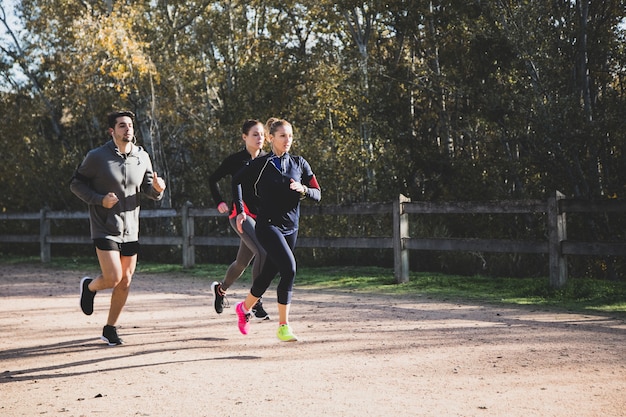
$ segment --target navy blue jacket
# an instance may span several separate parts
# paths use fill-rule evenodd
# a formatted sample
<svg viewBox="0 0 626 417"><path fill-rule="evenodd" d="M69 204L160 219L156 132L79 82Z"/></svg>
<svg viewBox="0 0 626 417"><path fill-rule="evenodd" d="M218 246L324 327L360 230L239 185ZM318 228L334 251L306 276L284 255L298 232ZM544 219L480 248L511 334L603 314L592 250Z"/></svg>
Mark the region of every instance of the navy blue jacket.
<svg viewBox="0 0 626 417"><path fill-rule="evenodd" d="M241 193L242 186L251 185L259 199L259 209L257 217L257 224L271 224L280 228L283 233L289 233L297 230L300 216L300 201L304 198L309 198L315 201L321 201L321 190L308 162L303 157L291 155L287 153L280 157L271 153L253 160L233 177L232 183L236 209L238 214L243 211L243 203ZM304 196L298 192L290 189L289 184L293 181L302 183L308 188ZM276 165L276 160L280 160L280 170Z"/></svg>

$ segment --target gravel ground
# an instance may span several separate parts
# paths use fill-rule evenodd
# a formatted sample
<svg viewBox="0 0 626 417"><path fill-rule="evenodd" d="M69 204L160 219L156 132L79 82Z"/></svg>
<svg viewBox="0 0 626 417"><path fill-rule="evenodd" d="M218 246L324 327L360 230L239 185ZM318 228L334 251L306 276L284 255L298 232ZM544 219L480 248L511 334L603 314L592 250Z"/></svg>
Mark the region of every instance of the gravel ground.
<svg viewBox="0 0 626 417"><path fill-rule="evenodd" d="M234 305L245 297L247 283L239 284L229 292L230 306L220 316L213 311L209 281L183 275L137 274L118 330L126 345L108 348L99 338L107 314L110 291L97 294L93 316L83 316L78 305L78 283L81 275L93 275L96 271L65 271L37 265L1 265L0 276L0 416L26 416L281 416L478 416L626 417L626 324L623 319L597 314L571 314L566 312L439 301L428 299L296 288L291 317L292 326L302 341L287 344L276 339L276 320L254 323L248 336L238 333ZM275 296L273 286L264 299L269 314L276 316Z"/></svg>

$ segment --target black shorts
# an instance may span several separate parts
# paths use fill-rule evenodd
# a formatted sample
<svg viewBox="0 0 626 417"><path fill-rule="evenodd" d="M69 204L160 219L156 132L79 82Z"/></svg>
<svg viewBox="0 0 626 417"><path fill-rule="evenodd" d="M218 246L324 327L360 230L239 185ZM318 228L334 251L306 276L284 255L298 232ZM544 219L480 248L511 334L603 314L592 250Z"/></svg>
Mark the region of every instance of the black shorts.
<svg viewBox="0 0 626 417"><path fill-rule="evenodd" d="M122 256L133 256L138 254L140 245L138 241L120 243L104 238L96 238L98 239L93 239L95 247L101 250L106 251L119 251Z"/></svg>

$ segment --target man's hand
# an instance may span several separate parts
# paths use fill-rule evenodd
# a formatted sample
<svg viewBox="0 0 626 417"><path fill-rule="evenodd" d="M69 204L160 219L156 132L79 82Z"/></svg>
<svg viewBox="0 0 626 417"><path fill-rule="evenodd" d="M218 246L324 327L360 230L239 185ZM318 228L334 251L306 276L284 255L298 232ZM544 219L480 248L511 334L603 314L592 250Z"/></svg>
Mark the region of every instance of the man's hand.
<svg viewBox="0 0 626 417"><path fill-rule="evenodd" d="M153 171L153 187L158 193L162 193L165 190L166 186L165 182L162 178L158 177L157 173Z"/></svg>
<svg viewBox="0 0 626 417"><path fill-rule="evenodd" d="M119 200L115 193L111 192L110 192L103 197L102 202L102 206L108 209L112 208L115 204L117 204Z"/></svg>

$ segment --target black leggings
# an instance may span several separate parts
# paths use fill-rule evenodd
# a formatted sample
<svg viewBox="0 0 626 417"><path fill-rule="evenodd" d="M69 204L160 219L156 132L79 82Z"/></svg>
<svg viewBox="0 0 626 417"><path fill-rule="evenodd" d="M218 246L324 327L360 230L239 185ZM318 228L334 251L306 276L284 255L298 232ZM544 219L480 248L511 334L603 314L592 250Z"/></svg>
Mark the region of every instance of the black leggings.
<svg viewBox="0 0 626 417"><path fill-rule="evenodd" d="M289 234L285 235L276 226L256 223L256 234L257 238L267 253L267 258L260 273L254 280L250 292L254 296L258 298L262 297L265 292L269 287L276 274L280 272L280 280L277 287L277 300L279 304L290 304L296 272L296 261L293 252L297 238L297 230Z"/></svg>

